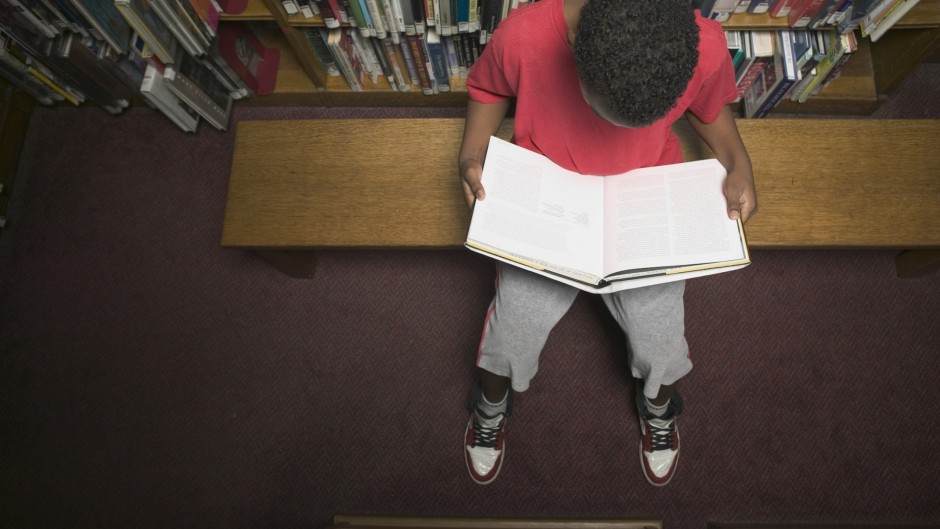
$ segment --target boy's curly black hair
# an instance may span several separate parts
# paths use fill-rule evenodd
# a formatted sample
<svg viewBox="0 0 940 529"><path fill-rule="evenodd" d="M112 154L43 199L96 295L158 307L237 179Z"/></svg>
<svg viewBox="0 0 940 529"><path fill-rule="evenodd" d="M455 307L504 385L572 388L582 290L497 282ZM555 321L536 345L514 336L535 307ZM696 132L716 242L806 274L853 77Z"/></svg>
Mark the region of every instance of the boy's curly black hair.
<svg viewBox="0 0 940 529"><path fill-rule="evenodd" d="M699 32L689 0L590 0L582 7L573 48L581 84L592 96L601 99L606 110L623 123L638 126L648 125L665 116L675 105L678 98L684 93L698 60Z"/></svg>

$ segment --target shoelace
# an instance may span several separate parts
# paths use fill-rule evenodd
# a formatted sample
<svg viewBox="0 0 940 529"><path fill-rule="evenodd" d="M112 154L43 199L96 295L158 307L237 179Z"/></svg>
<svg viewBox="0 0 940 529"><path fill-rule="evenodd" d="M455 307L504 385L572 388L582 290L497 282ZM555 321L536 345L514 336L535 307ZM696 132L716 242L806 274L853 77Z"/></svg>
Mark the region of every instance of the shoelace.
<svg viewBox="0 0 940 529"><path fill-rule="evenodd" d="M672 437L674 420L649 419L647 422L651 436L652 451L667 450L672 450Z"/></svg>
<svg viewBox="0 0 940 529"><path fill-rule="evenodd" d="M483 423L479 416L475 417L473 426L474 442L474 446L489 448L496 448L498 435L501 429L502 419L501 415L493 420L487 420L487 422L493 421L496 426L488 426ZM498 418L500 420L494 420Z"/></svg>

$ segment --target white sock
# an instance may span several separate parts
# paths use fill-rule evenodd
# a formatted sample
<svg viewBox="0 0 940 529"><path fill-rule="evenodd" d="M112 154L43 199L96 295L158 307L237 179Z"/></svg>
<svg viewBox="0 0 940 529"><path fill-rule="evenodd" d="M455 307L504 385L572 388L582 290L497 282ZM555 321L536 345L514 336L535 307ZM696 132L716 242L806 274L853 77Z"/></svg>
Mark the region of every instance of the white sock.
<svg viewBox="0 0 940 529"><path fill-rule="evenodd" d="M661 406L654 406L647 397L645 399L645 404L648 411L653 415L657 417L662 417L666 414L669 404L668 399L667 402Z"/></svg>
<svg viewBox="0 0 940 529"><path fill-rule="evenodd" d="M504 414L506 412L508 400L508 390L507 392L499 403L492 403L487 400L485 396L481 394L481 398L476 406L478 411L488 417L494 417L500 414Z"/></svg>

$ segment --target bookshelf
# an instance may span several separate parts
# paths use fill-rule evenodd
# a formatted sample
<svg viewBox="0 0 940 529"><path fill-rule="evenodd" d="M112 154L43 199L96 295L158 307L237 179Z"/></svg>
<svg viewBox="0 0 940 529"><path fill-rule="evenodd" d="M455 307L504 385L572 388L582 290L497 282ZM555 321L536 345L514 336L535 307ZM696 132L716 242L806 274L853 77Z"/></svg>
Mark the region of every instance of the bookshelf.
<svg viewBox="0 0 940 529"><path fill-rule="evenodd" d="M24 143L29 122L35 104L33 99L22 92L16 89L5 80L0 77L0 234L5 223L6 210L10 200L15 175L20 155Z"/></svg>
<svg viewBox="0 0 940 529"><path fill-rule="evenodd" d="M306 26L324 26L320 16L306 19L301 15L288 16L278 0L250 0L243 13L222 15L222 23L251 22L265 44L281 50L281 62L275 92L268 96L251 98L238 103L248 105L394 106L452 107L465 105L467 98L465 86L460 79L452 79L452 92L429 96L416 89L405 93L392 90L384 80L359 92L353 92L342 78L325 76L320 72L304 38L295 28ZM843 69L841 76L817 95L804 103L784 101L774 108L774 113L823 113L864 115L873 112L899 82L940 44L940 0L921 0L890 32L874 44L867 38L859 39L859 49ZM787 30L785 19L759 15L736 14L723 24L726 29L741 30Z"/></svg>

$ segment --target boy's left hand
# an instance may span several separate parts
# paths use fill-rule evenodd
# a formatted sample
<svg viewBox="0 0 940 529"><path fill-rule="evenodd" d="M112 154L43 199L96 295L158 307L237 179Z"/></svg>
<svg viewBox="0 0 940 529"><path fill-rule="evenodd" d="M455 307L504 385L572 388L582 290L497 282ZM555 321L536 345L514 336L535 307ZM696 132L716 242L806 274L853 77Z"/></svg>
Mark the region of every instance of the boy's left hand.
<svg viewBox="0 0 940 529"><path fill-rule="evenodd" d="M746 223L750 216L756 212L757 208L757 197L752 172L749 170L736 170L728 173L724 183L723 190L727 202L729 218L736 220L740 218L742 223Z"/></svg>

